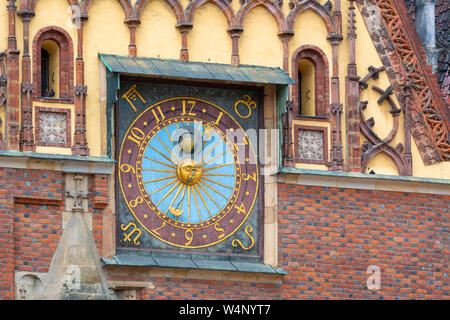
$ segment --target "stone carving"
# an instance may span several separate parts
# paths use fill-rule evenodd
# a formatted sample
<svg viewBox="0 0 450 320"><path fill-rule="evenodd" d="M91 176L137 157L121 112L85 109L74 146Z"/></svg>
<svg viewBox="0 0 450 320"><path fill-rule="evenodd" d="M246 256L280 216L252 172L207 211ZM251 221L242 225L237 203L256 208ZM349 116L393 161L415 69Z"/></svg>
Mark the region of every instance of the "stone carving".
<svg viewBox="0 0 450 320"><path fill-rule="evenodd" d="M89 229L92 230L92 216L88 212L88 200L90 195L88 191L88 177L80 174L66 174L66 210L63 214L63 230L66 226L71 217L74 212L80 212L83 216Z"/></svg>
<svg viewBox="0 0 450 320"><path fill-rule="evenodd" d="M76 86L75 86L74 90L75 96L87 96L87 86L83 85L78 85Z"/></svg>
<svg viewBox="0 0 450 320"><path fill-rule="evenodd" d="M15 277L16 289L16 300L37 300L42 298L43 288L43 282L45 278L46 274L42 273L38 273L22 271L16 271Z"/></svg>
<svg viewBox="0 0 450 320"><path fill-rule="evenodd" d="M85 191L81 190L82 189L81 184L83 182L83 178L84 177L79 174L78 174L74 176L75 184L75 190L70 190L66 191L67 197L73 198L73 202L72 211L76 211L83 212L83 199L88 199L89 195L89 193Z"/></svg>
<svg viewBox="0 0 450 320"><path fill-rule="evenodd" d="M367 8L367 10L368 16L366 21L368 30L371 32L375 31L381 28L382 23L381 18L381 12L378 6L376 5L372 5Z"/></svg>
<svg viewBox="0 0 450 320"><path fill-rule="evenodd" d="M89 229L82 215L82 212L74 210L72 215L63 232L49 268L45 281L43 283L43 299L54 300L97 300L112 299L107 285L106 278L103 272L97 248L94 241L92 233Z"/></svg>
<svg viewBox="0 0 450 320"><path fill-rule="evenodd" d="M0 106L4 104L6 101L6 92L7 78L6 74L2 74L1 76L0 74Z"/></svg>
<svg viewBox="0 0 450 320"><path fill-rule="evenodd" d="M386 0L361 0L357 3L382 61L396 93L400 98L402 94L401 84L407 79L411 82L410 91L412 105L410 109L411 131L423 160L426 166L437 162L450 160L450 141L445 114L445 105L434 87L429 75L424 69L423 62L419 58L419 54L411 43L407 22L403 21L398 11L401 6L400 1Z"/></svg>
<svg viewBox="0 0 450 320"><path fill-rule="evenodd" d="M41 143L62 144L66 144L67 142L66 113L44 112L39 112L39 140Z"/></svg>
<svg viewBox="0 0 450 320"><path fill-rule="evenodd" d="M116 295L118 300L136 300L137 298L137 290L133 288L128 288L126 289L117 290L116 292Z"/></svg>
<svg viewBox="0 0 450 320"><path fill-rule="evenodd" d="M298 159L303 160L323 161L324 149L324 136L323 131L308 130L300 129L298 131Z"/></svg>
<svg viewBox="0 0 450 320"><path fill-rule="evenodd" d="M362 145L361 169L364 172L370 160L380 153L384 153L391 158L397 167L399 175L411 175L412 171L411 163L407 158L407 154L410 154L409 145L404 155L405 148L402 143L394 147L390 144L397 134L399 127L401 110L396 105L394 101L391 97L393 94L393 89L391 85L385 90L382 89L376 86L372 86L373 90L380 94L380 97L377 102L380 107L384 101L388 102L391 108L388 112L393 116L394 122L393 126L389 134L384 138L379 137L374 130L375 122L373 118L365 119L364 112L368 105L367 101L360 102L359 106L360 120L361 118L360 125L361 132L367 140ZM369 75L366 81L375 74L369 69Z"/></svg>

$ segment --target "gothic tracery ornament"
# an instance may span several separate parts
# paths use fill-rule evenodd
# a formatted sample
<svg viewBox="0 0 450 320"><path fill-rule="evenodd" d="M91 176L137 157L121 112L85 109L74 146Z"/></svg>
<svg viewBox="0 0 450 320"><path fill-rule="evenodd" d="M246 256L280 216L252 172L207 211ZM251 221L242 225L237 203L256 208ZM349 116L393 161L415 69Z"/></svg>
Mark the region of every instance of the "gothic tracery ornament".
<svg viewBox="0 0 450 320"><path fill-rule="evenodd" d="M298 158L302 160L306 160L323 161L323 154L324 142L323 144L324 138L323 131L307 130L300 129L298 132Z"/></svg>
<svg viewBox="0 0 450 320"><path fill-rule="evenodd" d="M66 114L62 113L46 112L39 112L39 139L41 143L62 144L66 144L66 129Z"/></svg>

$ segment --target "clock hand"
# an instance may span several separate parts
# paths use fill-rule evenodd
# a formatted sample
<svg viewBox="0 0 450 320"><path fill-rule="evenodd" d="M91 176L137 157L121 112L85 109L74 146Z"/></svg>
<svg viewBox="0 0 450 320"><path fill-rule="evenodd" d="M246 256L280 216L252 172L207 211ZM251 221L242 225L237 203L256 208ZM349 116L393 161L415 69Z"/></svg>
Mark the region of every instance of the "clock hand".
<svg viewBox="0 0 450 320"><path fill-rule="evenodd" d="M188 185L184 185L183 188L183 192L181 198L181 199L176 207L169 207L171 213L176 217L178 217L182 215L184 211L185 210L181 210L181 208L184 198L185 193L187 186Z"/></svg>

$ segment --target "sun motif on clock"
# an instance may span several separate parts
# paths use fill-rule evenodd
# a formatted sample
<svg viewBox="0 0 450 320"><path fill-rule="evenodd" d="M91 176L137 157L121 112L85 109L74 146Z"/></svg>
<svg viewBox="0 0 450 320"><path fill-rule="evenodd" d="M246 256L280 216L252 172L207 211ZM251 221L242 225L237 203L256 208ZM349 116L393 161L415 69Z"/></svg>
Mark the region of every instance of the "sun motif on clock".
<svg viewBox="0 0 450 320"><path fill-rule="evenodd" d="M164 242L178 247L199 248L216 244L228 238L242 226L251 212L257 198L259 175L256 155L251 141L236 119L222 108L205 100L189 97L177 97L161 101L149 107L136 117L124 136L120 150L119 161L119 180L123 196L129 209L140 225L152 235Z"/></svg>

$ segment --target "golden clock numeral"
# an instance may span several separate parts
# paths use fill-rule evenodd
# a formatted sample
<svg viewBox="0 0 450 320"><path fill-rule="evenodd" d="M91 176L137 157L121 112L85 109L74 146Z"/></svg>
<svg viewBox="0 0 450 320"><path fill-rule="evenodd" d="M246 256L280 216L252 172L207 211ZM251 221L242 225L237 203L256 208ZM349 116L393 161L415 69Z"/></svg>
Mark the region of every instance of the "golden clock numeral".
<svg viewBox="0 0 450 320"><path fill-rule="evenodd" d="M132 141L136 143L138 145L140 145L142 140L145 138L145 135L142 130L136 127L133 127L131 130L131 136L130 134L127 138Z"/></svg>
<svg viewBox="0 0 450 320"><path fill-rule="evenodd" d="M214 229L219 232L222 232L220 233L222 234L218 235L218 239L222 239L225 235L225 231L224 229L219 227L219 223L217 223L214 225Z"/></svg>
<svg viewBox="0 0 450 320"><path fill-rule="evenodd" d="M244 173L243 172L242 177L244 181L249 181L247 180L251 179L256 182L256 172L255 172L251 175Z"/></svg>
<svg viewBox="0 0 450 320"><path fill-rule="evenodd" d="M126 226L123 224L121 224L121 229L124 231L128 230L131 227L133 227L133 230L127 234L124 232L123 234L124 238L123 241L126 242L131 242L131 237L136 231L137 233L137 234L134 239L133 242L135 245L139 245L140 243L140 242L136 240L141 236L142 232L139 228L137 228L136 224L132 222L131 222Z"/></svg>
<svg viewBox="0 0 450 320"><path fill-rule="evenodd" d="M253 232L253 229L249 224L245 229L244 231L246 234L251 240L251 242L249 246L247 247L245 247L239 239L233 239L232 241L232 245L233 247L237 247L238 245L244 250L249 250L254 247L255 241L253 237L249 234Z"/></svg>
<svg viewBox="0 0 450 320"><path fill-rule="evenodd" d="M159 116L162 118L160 119L157 114L157 113L154 108L151 111L153 114L157 122L158 123L163 120L165 120L165 116L162 111L160 107L161 106L157 106L156 109L158 110Z"/></svg>
<svg viewBox="0 0 450 320"><path fill-rule="evenodd" d="M135 208L138 204L143 203L143 198L140 196L138 197L134 200L131 200L129 203L132 208Z"/></svg>
<svg viewBox="0 0 450 320"><path fill-rule="evenodd" d="M246 119L250 117L252 113L252 110L250 109L256 109L256 102L252 100L250 96L248 95L244 95L243 98L247 100L237 100L234 106L236 114L241 118ZM247 112L249 112L245 115L242 115L238 110L238 108L237 108L239 104L244 104L247 108Z"/></svg>
<svg viewBox="0 0 450 320"><path fill-rule="evenodd" d="M191 107L188 113L186 113L186 102L185 100L183 100L182 111L181 115L195 116L197 114L192 112L192 111L196 103L196 101L186 101L188 102L187 103L191 105Z"/></svg>
<svg viewBox="0 0 450 320"><path fill-rule="evenodd" d="M187 229L185 233L185 238L189 241L185 243L186 246L190 244L193 240L193 233L191 229Z"/></svg>
<svg viewBox="0 0 450 320"><path fill-rule="evenodd" d="M136 101L138 97L143 103L146 103L146 101L139 93L136 89L136 84L134 84L131 88L122 95L122 99L126 99L135 112L137 112L137 108L134 105L132 101Z"/></svg>
<svg viewBox="0 0 450 320"><path fill-rule="evenodd" d="M216 125L218 125L220 121L222 116L223 116L223 112L220 112L219 115L214 123Z"/></svg>
<svg viewBox="0 0 450 320"><path fill-rule="evenodd" d="M156 231L159 230L163 228L164 226L165 228L166 222L162 222L164 223L158 228L152 230L152 232L159 236L160 234L160 233Z"/></svg>
<svg viewBox="0 0 450 320"><path fill-rule="evenodd" d="M134 167L130 166L132 165L127 164L123 164L120 166L120 170L123 172L127 173L131 171L132 171L134 175L136 173Z"/></svg>
<svg viewBox="0 0 450 320"><path fill-rule="evenodd" d="M243 203L239 206L235 205L236 210L237 208L238 213L246 214L246 210L244 206L244 203Z"/></svg>

